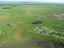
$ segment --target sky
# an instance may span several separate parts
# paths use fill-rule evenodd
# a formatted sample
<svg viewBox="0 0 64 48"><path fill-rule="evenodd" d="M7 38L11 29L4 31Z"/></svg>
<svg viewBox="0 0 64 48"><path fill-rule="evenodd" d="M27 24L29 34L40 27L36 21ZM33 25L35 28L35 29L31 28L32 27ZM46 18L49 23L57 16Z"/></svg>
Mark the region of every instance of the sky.
<svg viewBox="0 0 64 48"><path fill-rule="evenodd" d="M30 2L55 2L60 3L64 3L64 0L0 0L1 1L6 1L7 2L12 1L16 2L14 1L19 1Z"/></svg>

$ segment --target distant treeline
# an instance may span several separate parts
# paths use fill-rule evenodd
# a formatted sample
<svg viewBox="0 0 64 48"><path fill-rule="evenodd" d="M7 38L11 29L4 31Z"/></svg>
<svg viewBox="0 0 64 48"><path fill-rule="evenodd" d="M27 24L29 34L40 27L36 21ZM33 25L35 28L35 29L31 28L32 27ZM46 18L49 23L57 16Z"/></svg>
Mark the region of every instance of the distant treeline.
<svg viewBox="0 0 64 48"><path fill-rule="evenodd" d="M55 3L43 2L0 2L0 6L9 5L13 4L14 5L19 5L17 4L24 5L53 5L64 6L64 3Z"/></svg>

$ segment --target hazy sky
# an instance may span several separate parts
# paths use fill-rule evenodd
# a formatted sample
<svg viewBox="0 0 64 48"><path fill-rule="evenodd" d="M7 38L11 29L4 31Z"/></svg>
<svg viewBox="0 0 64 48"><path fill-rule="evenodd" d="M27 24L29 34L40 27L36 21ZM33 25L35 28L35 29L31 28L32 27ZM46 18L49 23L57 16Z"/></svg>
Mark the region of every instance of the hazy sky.
<svg viewBox="0 0 64 48"><path fill-rule="evenodd" d="M32 2L57 2L64 3L64 0L0 0L1 1L26 1L29 2L27 1Z"/></svg>

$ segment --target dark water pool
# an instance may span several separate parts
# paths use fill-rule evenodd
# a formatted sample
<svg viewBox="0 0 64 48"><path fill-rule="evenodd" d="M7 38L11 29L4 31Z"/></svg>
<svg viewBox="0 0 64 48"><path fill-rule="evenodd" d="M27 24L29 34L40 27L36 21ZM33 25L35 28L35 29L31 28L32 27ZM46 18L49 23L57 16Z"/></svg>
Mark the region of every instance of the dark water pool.
<svg viewBox="0 0 64 48"><path fill-rule="evenodd" d="M41 24L45 22L42 21L36 21L32 22L32 24Z"/></svg>

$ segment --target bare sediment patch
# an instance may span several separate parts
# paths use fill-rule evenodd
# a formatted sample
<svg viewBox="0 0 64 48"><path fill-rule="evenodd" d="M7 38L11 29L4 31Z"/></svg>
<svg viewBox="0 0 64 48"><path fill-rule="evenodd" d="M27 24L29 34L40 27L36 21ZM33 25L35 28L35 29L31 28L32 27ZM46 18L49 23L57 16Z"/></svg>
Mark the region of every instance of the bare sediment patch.
<svg viewBox="0 0 64 48"><path fill-rule="evenodd" d="M55 30L51 28L45 27L41 27L43 28L36 27L34 30L36 34L39 34L43 36L51 36L58 39L64 39L64 32L63 34L58 32L58 31Z"/></svg>
<svg viewBox="0 0 64 48"><path fill-rule="evenodd" d="M0 10L0 14L5 13L5 11L4 10Z"/></svg>
<svg viewBox="0 0 64 48"><path fill-rule="evenodd" d="M53 14L55 15L45 16L43 15L42 17L44 18L55 19L64 19L64 14ZM38 16L40 17L42 16Z"/></svg>
<svg viewBox="0 0 64 48"><path fill-rule="evenodd" d="M7 26L10 27L14 27L16 25L12 23L8 23Z"/></svg>
<svg viewBox="0 0 64 48"><path fill-rule="evenodd" d="M44 40L46 41L43 40L31 39L30 38L29 43L30 45L37 46L41 48L64 48L64 43L56 42L50 41Z"/></svg>
<svg viewBox="0 0 64 48"><path fill-rule="evenodd" d="M55 18L63 19L64 18L64 14L57 14L59 15L54 15Z"/></svg>
<svg viewBox="0 0 64 48"><path fill-rule="evenodd" d="M54 48L54 46L51 42L47 41L44 41L35 39L31 39L30 41L29 39L29 44L40 47L45 48Z"/></svg>

